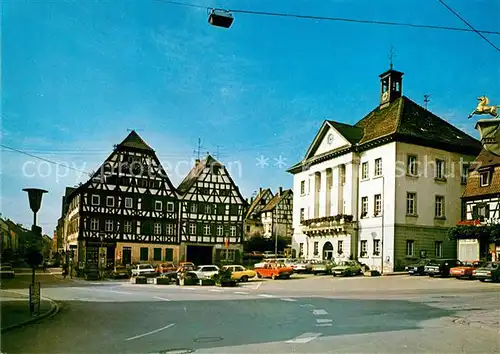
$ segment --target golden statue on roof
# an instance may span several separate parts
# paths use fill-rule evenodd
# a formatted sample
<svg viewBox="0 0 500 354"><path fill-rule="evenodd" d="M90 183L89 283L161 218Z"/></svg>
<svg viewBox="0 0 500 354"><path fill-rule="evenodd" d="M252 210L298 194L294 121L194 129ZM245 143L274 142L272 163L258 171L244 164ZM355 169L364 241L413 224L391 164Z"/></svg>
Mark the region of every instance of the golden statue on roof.
<svg viewBox="0 0 500 354"><path fill-rule="evenodd" d="M494 106L489 106L489 100L487 96L482 96L477 98L479 102L477 106L473 112L468 116L469 120L474 115L479 115L488 114L494 117L494 118L498 118L499 116L498 112L498 108L500 108L500 105Z"/></svg>
<svg viewBox="0 0 500 354"><path fill-rule="evenodd" d="M500 156L500 122L498 109L500 106L490 106L488 97L482 96L477 98L479 102L475 110L468 116L469 120L474 115L489 115L493 117L489 119L482 119L478 120L475 127L479 132L481 136L481 141L484 148L495 155Z"/></svg>

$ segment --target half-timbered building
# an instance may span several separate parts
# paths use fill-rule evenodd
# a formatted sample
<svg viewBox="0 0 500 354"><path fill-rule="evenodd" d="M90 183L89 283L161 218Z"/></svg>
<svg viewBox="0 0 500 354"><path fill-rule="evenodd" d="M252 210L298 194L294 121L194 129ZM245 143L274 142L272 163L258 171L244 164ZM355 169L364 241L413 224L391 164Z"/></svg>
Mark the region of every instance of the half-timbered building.
<svg viewBox="0 0 500 354"><path fill-rule="evenodd" d="M179 200L174 188L153 149L133 130L120 144L116 145L111 154L87 182L68 192L64 199L64 231L65 249L76 249L75 261L79 267L109 266L119 264L130 264L139 262L178 261Z"/></svg>
<svg viewBox="0 0 500 354"><path fill-rule="evenodd" d="M271 200L274 197L272 191L268 188L264 189L260 188L258 193L254 198L252 197L250 201L250 205L246 214L244 224L245 235L245 239L258 235L262 236L264 233L264 229L261 217L261 211Z"/></svg>
<svg viewBox="0 0 500 354"><path fill-rule="evenodd" d="M243 233L243 220L247 208L247 204L225 166L209 155L203 161L196 160L195 165L178 187L178 191L181 197L182 212L181 217L181 245L180 256L182 260L190 261L196 264L211 264L223 261L238 263L242 251Z"/></svg>
<svg viewBox="0 0 500 354"><path fill-rule="evenodd" d="M500 237L497 235L487 235L483 232L459 232L467 229L474 231L474 226L477 227L477 231L489 226L499 227L500 221L500 157L484 148L471 165L466 187L465 191L462 197L463 212L462 219L458 224L457 234L458 242L458 257L462 260L500 260ZM460 229L460 226L465 226L465 228Z"/></svg>
<svg viewBox="0 0 500 354"><path fill-rule="evenodd" d="M277 193L261 211L261 218L263 225L264 232L263 236L267 238L276 237L290 237L291 242L292 226L293 204L293 190L283 190L281 186Z"/></svg>

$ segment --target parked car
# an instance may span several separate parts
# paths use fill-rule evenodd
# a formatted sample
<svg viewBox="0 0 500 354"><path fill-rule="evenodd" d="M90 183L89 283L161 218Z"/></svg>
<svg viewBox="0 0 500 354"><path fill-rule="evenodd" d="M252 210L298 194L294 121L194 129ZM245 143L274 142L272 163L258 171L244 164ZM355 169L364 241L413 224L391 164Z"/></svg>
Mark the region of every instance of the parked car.
<svg viewBox="0 0 500 354"><path fill-rule="evenodd" d="M326 260L320 263L313 263L311 268L311 272L315 275L322 274L331 274L331 269L335 266L334 262L333 262L329 260Z"/></svg>
<svg viewBox="0 0 500 354"><path fill-rule="evenodd" d="M310 263L313 261L305 260L300 260L293 264L292 267L295 273L305 273L310 269L312 268L312 264Z"/></svg>
<svg viewBox="0 0 500 354"><path fill-rule="evenodd" d="M482 282L489 280L494 281L492 282L500 281L500 262L487 262L483 267L473 270L473 277L476 279L480 280Z"/></svg>
<svg viewBox="0 0 500 354"><path fill-rule="evenodd" d="M405 271L407 271L409 275L424 275L426 274L425 270L425 266L429 264L429 263L433 261L432 259L421 259L420 261L414 264L409 265L405 267Z"/></svg>
<svg viewBox="0 0 500 354"><path fill-rule="evenodd" d="M150 264L139 264L132 267L131 274L133 276L151 276L156 275L156 271L154 267Z"/></svg>
<svg viewBox="0 0 500 354"><path fill-rule="evenodd" d="M121 278L126 278L130 277L130 271L124 266L115 266L113 270L111 276L116 279Z"/></svg>
<svg viewBox="0 0 500 354"><path fill-rule="evenodd" d="M256 277L257 273L253 270L249 270L244 267L240 265L227 265L222 268L224 269L228 269L232 272L231 275L231 279L243 282L247 282L250 278L252 278Z"/></svg>
<svg viewBox="0 0 500 354"><path fill-rule="evenodd" d="M189 271L194 271L196 268L194 264L195 263L189 262L181 262L179 265L179 266L176 271L179 273Z"/></svg>
<svg viewBox="0 0 500 354"><path fill-rule="evenodd" d="M262 278L271 278L274 280L280 278L284 279L288 279L294 272L293 268L285 265L284 263L267 263L264 267L256 269L257 277Z"/></svg>
<svg viewBox="0 0 500 354"><path fill-rule="evenodd" d="M453 259L438 259L434 260L425 266L425 272L431 277L438 276L445 277L449 277L450 269L454 267L460 266L463 264L459 260Z"/></svg>
<svg viewBox="0 0 500 354"><path fill-rule="evenodd" d="M356 261L352 260L347 260L349 261L342 261L337 265L333 267L331 271L334 277L335 276L353 276L362 274L362 267L360 263Z"/></svg>
<svg viewBox="0 0 500 354"><path fill-rule="evenodd" d="M464 261L461 266L451 268L450 271L450 276L454 277L458 279L463 278L461 279L466 278L471 279L473 276L473 271L478 268L480 268L486 264L486 262L476 261Z"/></svg>
<svg viewBox="0 0 500 354"><path fill-rule="evenodd" d="M165 263L159 264L158 264L156 268L156 272L159 274L161 274L177 270L177 268L174 263L170 262Z"/></svg>
<svg viewBox="0 0 500 354"><path fill-rule="evenodd" d="M197 275L198 279L211 279L214 275L218 274L219 270L220 270L218 266L214 265L202 265L192 272Z"/></svg>
<svg viewBox="0 0 500 354"><path fill-rule="evenodd" d="M4 264L0 266L0 278L14 278L15 274L14 270L13 270L11 265L5 264Z"/></svg>

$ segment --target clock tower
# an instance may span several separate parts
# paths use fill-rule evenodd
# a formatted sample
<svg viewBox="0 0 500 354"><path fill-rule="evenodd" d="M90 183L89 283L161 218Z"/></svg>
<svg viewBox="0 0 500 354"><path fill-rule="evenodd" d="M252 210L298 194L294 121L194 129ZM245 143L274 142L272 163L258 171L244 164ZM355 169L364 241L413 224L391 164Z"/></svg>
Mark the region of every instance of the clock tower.
<svg viewBox="0 0 500 354"><path fill-rule="evenodd" d="M381 80L380 107L382 109L388 106L392 102L396 99L402 96L402 77L404 73L394 70L391 63L390 69L380 75L379 76Z"/></svg>

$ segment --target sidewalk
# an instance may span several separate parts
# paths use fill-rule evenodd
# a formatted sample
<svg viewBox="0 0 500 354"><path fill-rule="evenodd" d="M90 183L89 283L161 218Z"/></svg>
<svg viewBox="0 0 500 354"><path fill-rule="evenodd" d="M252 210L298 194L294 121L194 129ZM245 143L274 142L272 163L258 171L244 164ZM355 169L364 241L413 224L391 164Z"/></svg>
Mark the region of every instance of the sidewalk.
<svg viewBox="0 0 500 354"><path fill-rule="evenodd" d="M45 298L41 298L40 305L40 313L37 317L32 317L29 312L29 298L25 295L15 292L17 291L4 290L0 290L1 322L1 333L48 317L56 313L59 309L58 305L54 302Z"/></svg>

